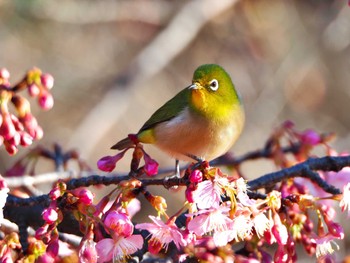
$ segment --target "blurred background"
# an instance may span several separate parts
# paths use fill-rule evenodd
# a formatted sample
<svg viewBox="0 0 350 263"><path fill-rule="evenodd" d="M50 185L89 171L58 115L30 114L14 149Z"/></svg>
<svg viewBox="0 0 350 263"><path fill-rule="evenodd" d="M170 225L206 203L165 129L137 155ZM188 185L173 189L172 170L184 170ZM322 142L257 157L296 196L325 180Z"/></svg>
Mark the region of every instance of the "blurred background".
<svg viewBox="0 0 350 263"><path fill-rule="evenodd" d="M300 130L311 128L321 132L335 132L338 138L333 144L336 151L350 150L350 117L350 8L345 0L304 1L250 0L239 1L231 0L175 1L147 0L111 1L106 0L92 1L75 0L47 1L42 0L22 1L0 1L0 67L5 67L10 71L12 84L21 79L26 70L36 66L53 75L55 79L53 93L55 100L54 109L44 113L33 103L33 110L45 132L44 139L33 144L49 146L56 142L62 145L65 150L77 149L92 168L96 168L96 162L101 156L112 154L109 147L129 133L136 132L156 109L190 83L193 72L197 66L206 63L216 63L222 65L230 74L244 101L246 112L246 126L243 134L232 150L236 156L262 147L273 129L286 120L292 120ZM172 166L174 161L151 147L147 148L163 167ZM0 173L9 167L16 159L9 157L3 149L0 153ZM271 170L262 166L247 167L247 176L253 178ZM128 160L120 166L120 171L127 171ZM23 150L18 153L18 158L27 151Z"/></svg>

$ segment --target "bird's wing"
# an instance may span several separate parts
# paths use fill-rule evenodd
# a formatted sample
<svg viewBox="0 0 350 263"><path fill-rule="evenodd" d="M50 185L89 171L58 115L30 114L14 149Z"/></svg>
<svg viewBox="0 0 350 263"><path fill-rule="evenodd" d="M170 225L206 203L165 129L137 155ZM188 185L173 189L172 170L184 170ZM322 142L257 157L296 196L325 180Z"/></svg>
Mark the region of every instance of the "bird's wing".
<svg viewBox="0 0 350 263"><path fill-rule="evenodd" d="M152 128L156 125L165 121L167 121L175 117L185 108L189 105L190 101L190 90L186 88L180 92L170 100L167 102L156 111L145 123L141 128L139 132L139 133L148 129Z"/></svg>

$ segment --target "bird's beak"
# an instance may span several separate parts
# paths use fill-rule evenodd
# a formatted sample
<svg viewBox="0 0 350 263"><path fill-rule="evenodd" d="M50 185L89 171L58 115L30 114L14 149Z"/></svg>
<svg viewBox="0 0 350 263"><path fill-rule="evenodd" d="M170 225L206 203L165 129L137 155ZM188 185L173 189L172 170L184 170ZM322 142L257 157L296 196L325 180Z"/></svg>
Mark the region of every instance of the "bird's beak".
<svg viewBox="0 0 350 263"><path fill-rule="evenodd" d="M200 85L197 83L193 83L193 84L188 87L188 88L192 90L193 88L193 90L200 89Z"/></svg>

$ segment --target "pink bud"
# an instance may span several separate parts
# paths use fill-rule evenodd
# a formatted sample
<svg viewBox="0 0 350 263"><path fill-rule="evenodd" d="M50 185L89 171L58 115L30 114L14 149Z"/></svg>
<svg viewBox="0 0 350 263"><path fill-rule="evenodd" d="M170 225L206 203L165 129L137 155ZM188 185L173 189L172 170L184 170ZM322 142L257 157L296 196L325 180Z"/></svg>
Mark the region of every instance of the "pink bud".
<svg viewBox="0 0 350 263"><path fill-rule="evenodd" d="M109 212L104 220L104 222L105 226L114 231L113 232L113 233L127 237L131 235L133 233L134 227L132 223L127 215L123 213L119 213L115 211L110 211L112 212Z"/></svg>
<svg viewBox="0 0 350 263"><path fill-rule="evenodd" d="M38 124L36 118L30 113L28 113L23 116L19 118L19 121L24 125L25 129L27 129L28 132L31 137L35 138L35 130L38 126Z"/></svg>
<svg viewBox="0 0 350 263"><path fill-rule="evenodd" d="M301 138L300 138L302 142L303 143L314 146L320 143L321 142L321 138L319 134L313 130L312 129L308 129L301 134Z"/></svg>
<svg viewBox="0 0 350 263"><path fill-rule="evenodd" d="M274 222L274 224L271 230L279 245L286 245L286 244L288 240L288 232L286 226L281 223L280 216L276 213L275 213L273 218Z"/></svg>
<svg viewBox="0 0 350 263"><path fill-rule="evenodd" d="M14 136L10 139L9 138L8 143L14 145L14 146L18 146L20 143L21 137L20 133L16 132L15 132Z"/></svg>
<svg viewBox="0 0 350 263"><path fill-rule="evenodd" d="M20 145L24 147L28 146L32 144L33 138L26 132L21 132L20 134L21 136L20 141Z"/></svg>
<svg viewBox="0 0 350 263"><path fill-rule="evenodd" d="M113 171L115 167L117 162L123 157L126 151L125 150L113 156L105 156L100 159L97 163L98 169L103 170L101 171L109 172Z"/></svg>
<svg viewBox="0 0 350 263"><path fill-rule="evenodd" d="M49 192L49 196L51 200L56 200L61 196L61 192L59 188L57 186L55 187Z"/></svg>
<svg viewBox="0 0 350 263"><path fill-rule="evenodd" d="M43 91L43 93L39 95L38 100L40 107L45 110L48 110L52 108L54 104L53 96L50 93L46 92L44 93Z"/></svg>
<svg viewBox="0 0 350 263"><path fill-rule="evenodd" d="M9 113L3 113L3 122L0 128L0 135L4 137L5 140L8 140L12 138L16 132L15 126L14 126Z"/></svg>
<svg viewBox="0 0 350 263"><path fill-rule="evenodd" d="M80 201L85 204L88 205L92 204L93 198L94 198L94 194L90 191L87 189L82 189L79 193L79 201Z"/></svg>
<svg viewBox="0 0 350 263"><path fill-rule="evenodd" d="M45 88L49 90L50 88L51 90L54 84L54 79L52 75L47 73L45 73L41 75L41 83Z"/></svg>
<svg viewBox="0 0 350 263"><path fill-rule="evenodd" d="M55 263L55 257L54 257L48 253L46 253L37 258L35 262L38 263Z"/></svg>
<svg viewBox="0 0 350 263"><path fill-rule="evenodd" d="M23 125L20 121L15 115L11 114L11 119L14 126L17 132L18 131L22 131L24 130L24 126Z"/></svg>
<svg viewBox="0 0 350 263"><path fill-rule="evenodd" d="M39 95L40 93L40 88L34 83L33 83L29 85L28 88L28 92L31 97L35 97Z"/></svg>
<svg viewBox="0 0 350 263"><path fill-rule="evenodd" d="M35 138L35 140L39 140L42 139L42 138L44 134L43 129L39 126L37 126L35 130L34 140Z"/></svg>
<svg viewBox="0 0 350 263"><path fill-rule="evenodd" d="M5 143L4 146L5 144L5 148L9 155L14 155L18 152L18 148L14 145L13 144Z"/></svg>
<svg viewBox="0 0 350 263"><path fill-rule="evenodd" d="M144 151L144 159L145 163L144 168L145 171L148 176L153 176L157 174L158 172L158 168L159 164L147 154Z"/></svg>
<svg viewBox="0 0 350 263"><path fill-rule="evenodd" d="M48 226L46 223L44 226L38 228L35 233L35 237L36 239L40 240L47 234Z"/></svg>
<svg viewBox="0 0 350 263"><path fill-rule="evenodd" d="M42 214L44 220L49 224L51 224L55 222L58 218L58 214L56 210L52 208L48 208L44 210Z"/></svg>
<svg viewBox="0 0 350 263"><path fill-rule="evenodd" d="M190 182L194 183L198 183L202 181L203 179L203 173L199 170L196 170L192 171L189 177Z"/></svg>
<svg viewBox="0 0 350 263"><path fill-rule="evenodd" d="M289 120L288 120L283 123L283 127L287 129L291 129L295 126L294 122L293 122Z"/></svg>
<svg viewBox="0 0 350 263"><path fill-rule="evenodd" d="M5 68L1 68L0 71L0 78L7 80L10 78L10 74L8 70Z"/></svg>

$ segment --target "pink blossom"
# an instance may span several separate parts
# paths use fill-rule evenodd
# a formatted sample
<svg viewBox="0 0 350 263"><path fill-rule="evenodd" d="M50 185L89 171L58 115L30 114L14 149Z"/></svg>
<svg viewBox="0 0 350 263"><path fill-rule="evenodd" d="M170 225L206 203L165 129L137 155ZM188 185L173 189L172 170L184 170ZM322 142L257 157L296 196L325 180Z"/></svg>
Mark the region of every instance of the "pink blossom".
<svg viewBox="0 0 350 263"><path fill-rule="evenodd" d="M230 208L223 205L217 208L213 208L206 210L202 210L194 215L198 215L192 219L188 224L188 230L194 232L196 235L201 236L205 234L213 231L214 233L219 232L223 232L228 230L228 225L233 221L228 217L228 213ZM190 216L192 215L187 215Z"/></svg>
<svg viewBox="0 0 350 263"><path fill-rule="evenodd" d="M270 227L270 221L263 212L261 212L254 216L254 217L252 220L253 225L257 234L257 235L259 238L263 236L265 231L269 229Z"/></svg>
<svg viewBox="0 0 350 263"><path fill-rule="evenodd" d="M49 224L51 224L55 222L58 218L58 214L56 210L52 208L48 207L50 208L45 209L42 213L43 219Z"/></svg>
<svg viewBox="0 0 350 263"><path fill-rule="evenodd" d="M339 250L339 246L334 242L335 237L330 234L328 234L322 237L316 237L311 239L311 243L312 242L316 244L316 257L319 258L326 255L331 254L335 251L334 250L332 246L333 245L335 246L337 250Z"/></svg>
<svg viewBox="0 0 350 263"><path fill-rule="evenodd" d="M348 217L350 217L350 183L347 183L343 188L343 192L341 201L340 201L339 205L343 212L347 209Z"/></svg>
<svg viewBox="0 0 350 263"><path fill-rule="evenodd" d="M236 236L235 239L239 239L238 238L242 240L251 235L252 231L253 223L250 218L250 215L242 213L234 218L234 222L230 229L234 229L237 234L237 238Z"/></svg>
<svg viewBox="0 0 350 263"><path fill-rule="evenodd" d="M154 222L152 223L145 223L137 224L135 227L138 229L143 229L149 231L152 236L151 240L159 242L163 248L167 249L169 243L174 242L174 243L178 249L179 249L187 244L182 234L178 228L173 222L174 221L169 221L165 223L161 220L153 216L149 216L149 218Z"/></svg>
<svg viewBox="0 0 350 263"><path fill-rule="evenodd" d="M109 172L113 171L115 167L117 162L121 159L122 159L126 151L125 149L124 151L120 152L117 154L113 156L105 156L100 159L97 163L98 168L103 171L108 172Z"/></svg>
<svg viewBox="0 0 350 263"><path fill-rule="evenodd" d="M225 178L220 177L216 177L212 180L206 180L199 183L198 183L197 187L195 191L193 191L193 198L199 209L207 209L212 207L215 208L219 207L219 206L221 199L221 195L224 194L223 186L228 185L228 180Z"/></svg>
<svg viewBox="0 0 350 263"><path fill-rule="evenodd" d="M141 202L136 198L133 199L128 203L127 208L127 213L129 216L131 218L141 210Z"/></svg>
<svg viewBox="0 0 350 263"><path fill-rule="evenodd" d="M126 214L117 212L118 211L113 211L109 212L104 220L104 222L105 226L113 231L113 234L120 235L126 237L130 236L133 233L134 227L128 216Z"/></svg>
<svg viewBox="0 0 350 263"><path fill-rule="evenodd" d="M128 237L119 236L114 239L110 238L103 239L99 241L96 245L96 249L98 256L98 263L102 263L111 261L112 259L118 262L122 261L128 256L134 253L142 248L143 244L143 239L141 235L132 235Z"/></svg>

